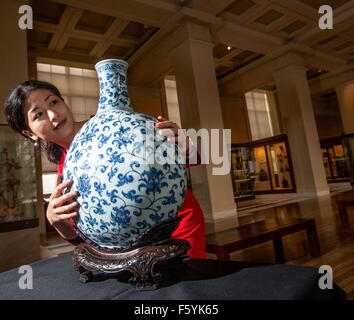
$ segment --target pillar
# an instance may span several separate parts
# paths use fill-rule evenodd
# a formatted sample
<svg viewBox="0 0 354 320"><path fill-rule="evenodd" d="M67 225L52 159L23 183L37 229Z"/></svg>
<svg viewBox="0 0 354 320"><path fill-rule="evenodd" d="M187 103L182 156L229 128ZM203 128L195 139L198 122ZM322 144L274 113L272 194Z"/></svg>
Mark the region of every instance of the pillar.
<svg viewBox="0 0 354 320"><path fill-rule="evenodd" d="M181 122L183 129L193 128L197 130L204 128L211 132L210 129L223 129L223 120L213 57L213 46L210 39L209 29L205 26L201 26L191 22L187 22L182 26L185 37L174 50L171 55L176 79L178 99L180 111ZM206 221L214 222L217 220L236 217L236 207L233 194L232 183L230 172L225 175L217 175L213 174L213 164L209 163L201 166L191 168L192 184L192 191L200 203L203 210Z"/></svg>
<svg viewBox="0 0 354 320"><path fill-rule="evenodd" d="M313 110L311 97L305 69L302 57L294 53L288 53L286 58L287 64L285 64L275 71L274 76L278 94L281 116L285 131L288 136L289 144L293 166L297 192L306 196L319 196L329 194L329 189L326 178L322 157L319 139Z"/></svg>

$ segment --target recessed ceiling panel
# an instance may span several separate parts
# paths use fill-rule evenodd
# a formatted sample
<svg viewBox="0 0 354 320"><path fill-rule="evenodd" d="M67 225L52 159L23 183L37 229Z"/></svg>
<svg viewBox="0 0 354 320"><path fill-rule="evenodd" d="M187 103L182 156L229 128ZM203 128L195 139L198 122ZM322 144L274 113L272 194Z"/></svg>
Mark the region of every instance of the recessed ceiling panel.
<svg viewBox="0 0 354 320"><path fill-rule="evenodd" d="M299 20L297 20L280 30L288 34L291 34L299 30L307 24Z"/></svg>
<svg viewBox="0 0 354 320"><path fill-rule="evenodd" d="M48 47L49 44L52 37L52 34L50 33L37 30L32 29L34 30L29 30L29 32L27 34L28 38L28 42L29 42L32 44L34 44L41 47Z"/></svg>
<svg viewBox="0 0 354 320"><path fill-rule="evenodd" d="M339 51L346 49L354 45L354 43L350 41L348 41L338 46L334 47L334 50Z"/></svg>
<svg viewBox="0 0 354 320"><path fill-rule="evenodd" d="M93 12L85 10L75 28L81 30L83 30L103 34L108 28L114 20L114 18L110 16L108 16Z"/></svg>
<svg viewBox="0 0 354 320"><path fill-rule="evenodd" d="M255 53L247 50L246 50L242 52L236 56L231 59L233 61L237 63L240 63L246 60L252 56Z"/></svg>
<svg viewBox="0 0 354 320"><path fill-rule="evenodd" d="M256 5L256 3L250 0L239 0L241 1L235 0L227 9L226 7L225 11L238 15L240 15L244 13Z"/></svg>
<svg viewBox="0 0 354 320"><path fill-rule="evenodd" d="M214 57L218 59L219 59L233 51L233 48L230 47L226 45L222 44L217 44L219 45L214 46L213 51ZM229 48L231 49L228 49Z"/></svg>
<svg viewBox="0 0 354 320"><path fill-rule="evenodd" d="M69 38L64 48L64 50L77 51L77 52L86 53L90 52L92 50L96 43L95 41L86 40L86 39L73 38Z"/></svg>
<svg viewBox="0 0 354 320"><path fill-rule="evenodd" d="M149 27L150 26L146 26L143 24L135 22L130 22L126 27L120 34L119 37L129 39L138 40L142 38L147 31Z"/></svg>
<svg viewBox="0 0 354 320"><path fill-rule="evenodd" d="M331 36L319 42L318 44L321 45L329 44L329 43L338 39L339 39L339 37L335 35L334 35L332 36Z"/></svg>
<svg viewBox="0 0 354 320"><path fill-rule="evenodd" d="M108 49L107 51L106 49L105 55L110 55L120 57L124 57L128 50L128 48L119 46L117 45L111 45Z"/></svg>
<svg viewBox="0 0 354 320"><path fill-rule="evenodd" d="M262 24L266 26L269 25L274 22L278 19L283 16L283 14L277 11L273 10L269 10L264 14L262 16L255 20L255 22Z"/></svg>
<svg viewBox="0 0 354 320"><path fill-rule="evenodd" d="M38 21L45 22L53 24L59 24L60 19L65 9L65 5L59 3L46 0L32 0L31 2L31 6L33 10L33 15L34 19Z"/></svg>

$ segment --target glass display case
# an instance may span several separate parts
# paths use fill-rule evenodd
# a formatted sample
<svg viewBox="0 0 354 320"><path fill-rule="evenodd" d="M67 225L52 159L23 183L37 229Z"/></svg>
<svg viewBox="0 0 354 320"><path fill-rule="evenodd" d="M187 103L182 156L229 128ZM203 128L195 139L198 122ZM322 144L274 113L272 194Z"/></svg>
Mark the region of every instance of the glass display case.
<svg viewBox="0 0 354 320"><path fill-rule="evenodd" d="M321 148L323 161L328 182L341 182L350 180L349 165L349 155L346 151L343 142L341 137L337 137L321 140Z"/></svg>
<svg viewBox="0 0 354 320"><path fill-rule="evenodd" d="M254 183L255 193L266 193L289 192L296 192L293 173L287 139L287 135L283 134L277 136L252 142L250 144L251 150L255 163Z"/></svg>
<svg viewBox="0 0 354 320"><path fill-rule="evenodd" d="M254 164L251 155L249 147L242 145L232 144L232 174L233 186L235 201L249 200L255 198L254 189Z"/></svg>
<svg viewBox="0 0 354 320"><path fill-rule="evenodd" d="M354 153L353 155L354 147L354 134L346 134L341 137L342 144L343 146L344 154L346 161L347 169L348 173L348 177L350 181L351 185L354 185Z"/></svg>
<svg viewBox="0 0 354 320"><path fill-rule="evenodd" d="M232 176L235 201L254 199L256 194L277 193L283 193L296 192L296 189L287 138L285 134L243 144L232 144Z"/></svg>
<svg viewBox="0 0 354 320"><path fill-rule="evenodd" d="M5 232L10 230L21 229L21 221L25 221L26 226L33 225L28 221L35 220L38 222L36 215L36 203L37 199L36 188L35 161L35 151L32 143L20 135L15 133L6 125L0 125L0 231ZM16 223L16 228L12 223Z"/></svg>
<svg viewBox="0 0 354 320"><path fill-rule="evenodd" d="M255 180L254 184L255 190L271 190L271 181L266 150L263 145L258 147L253 147L253 152L255 164Z"/></svg>

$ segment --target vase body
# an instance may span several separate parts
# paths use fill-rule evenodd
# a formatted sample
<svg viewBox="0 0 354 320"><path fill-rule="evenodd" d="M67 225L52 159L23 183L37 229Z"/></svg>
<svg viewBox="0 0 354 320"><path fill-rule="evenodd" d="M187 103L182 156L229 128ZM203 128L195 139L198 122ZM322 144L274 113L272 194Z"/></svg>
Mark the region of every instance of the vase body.
<svg viewBox="0 0 354 320"><path fill-rule="evenodd" d="M63 172L63 180L73 179L72 189L80 192L77 200L80 205L79 214L76 220L77 227L88 239L103 248L123 249L128 247L148 228L167 219L175 218L183 202L186 189L186 172L176 144L166 143L166 137L160 137L157 130L154 126L157 120L147 115L134 112L131 106L126 85L127 63L121 60L109 59L97 63L95 67L99 77L100 91L99 104L97 114L92 118L79 130L68 149Z"/></svg>

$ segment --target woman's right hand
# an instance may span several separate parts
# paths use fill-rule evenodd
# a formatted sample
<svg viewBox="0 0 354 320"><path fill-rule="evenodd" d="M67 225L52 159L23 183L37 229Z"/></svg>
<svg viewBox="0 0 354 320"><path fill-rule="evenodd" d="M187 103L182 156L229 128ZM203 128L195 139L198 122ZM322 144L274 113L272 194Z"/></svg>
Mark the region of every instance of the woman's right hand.
<svg viewBox="0 0 354 320"><path fill-rule="evenodd" d="M61 236L67 239L71 239L77 236L76 235L75 231L69 220L70 218L74 218L78 215L77 211L72 212L74 209L78 210L77 208L79 204L75 201L72 201L80 194L75 191L71 191L65 194L62 194L63 190L68 187L72 185L73 181L69 180L60 183L61 179L61 175L57 175L57 180L56 187L50 198L46 214L48 220L51 225L59 232Z"/></svg>

